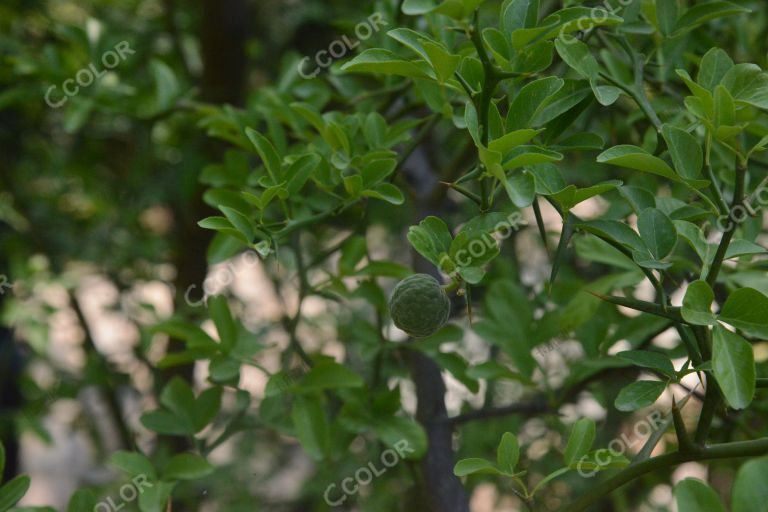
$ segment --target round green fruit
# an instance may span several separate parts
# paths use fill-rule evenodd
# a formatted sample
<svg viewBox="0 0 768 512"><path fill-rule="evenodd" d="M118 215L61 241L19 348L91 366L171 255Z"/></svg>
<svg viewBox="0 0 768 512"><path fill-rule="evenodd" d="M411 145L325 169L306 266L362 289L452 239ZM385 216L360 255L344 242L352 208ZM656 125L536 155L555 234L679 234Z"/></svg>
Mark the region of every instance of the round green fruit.
<svg viewBox="0 0 768 512"><path fill-rule="evenodd" d="M390 313L395 325L413 337L425 337L431 335L444 325L450 314L450 300L438 281L429 274L414 274L404 279L396 285L389 300Z"/></svg>

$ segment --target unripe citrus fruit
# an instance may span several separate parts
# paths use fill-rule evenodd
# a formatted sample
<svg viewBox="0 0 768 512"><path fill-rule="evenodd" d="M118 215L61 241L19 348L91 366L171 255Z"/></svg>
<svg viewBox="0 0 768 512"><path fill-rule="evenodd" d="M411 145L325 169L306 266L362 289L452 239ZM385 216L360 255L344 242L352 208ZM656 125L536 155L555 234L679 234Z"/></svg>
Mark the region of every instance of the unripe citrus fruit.
<svg viewBox="0 0 768 512"><path fill-rule="evenodd" d="M450 300L438 281L429 274L414 274L404 279L396 285L389 300L389 309L395 325L413 337L427 337L444 325L448 318L450 311Z"/></svg>

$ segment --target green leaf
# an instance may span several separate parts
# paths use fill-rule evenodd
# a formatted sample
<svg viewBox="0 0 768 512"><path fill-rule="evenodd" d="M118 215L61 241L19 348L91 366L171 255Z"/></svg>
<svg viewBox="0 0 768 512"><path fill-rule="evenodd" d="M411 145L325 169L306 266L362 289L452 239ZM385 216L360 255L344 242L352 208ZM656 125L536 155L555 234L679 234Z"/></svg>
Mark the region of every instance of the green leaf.
<svg viewBox="0 0 768 512"><path fill-rule="evenodd" d="M213 217L207 217L204 219L197 222L197 225L204 229L212 229L216 231L219 231L236 236L247 243L251 240L246 240L244 236L232 226L232 223L227 220L226 217L215 216Z"/></svg>
<svg viewBox="0 0 768 512"><path fill-rule="evenodd" d="M441 254L449 252L452 241L452 236L446 224L440 218L433 216L429 216L424 219L416 226L411 226L408 231L407 238L416 251L433 264L439 267Z"/></svg>
<svg viewBox="0 0 768 512"><path fill-rule="evenodd" d="M365 165L361 172L364 186L370 187L379 183L389 177L395 169L397 164L396 160L392 158L384 159L375 160Z"/></svg>
<svg viewBox="0 0 768 512"><path fill-rule="evenodd" d="M662 134L668 146L670 155L677 173L684 179L689 180L695 179L700 175L703 164L703 153L700 145L696 138L684 130L667 124L662 128Z"/></svg>
<svg viewBox="0 0 768 512"><path fill-rule="evenodd" d="M508 41L503 32L495 28L492 27L483 29L482 34L483 40L486 44L494 59L503 69L509 69L509 63L511 51Z"/></svg>
<svg viewBox="0 0 768 512"><path fill-rule="evenodd" d="M155 469L152 463L147 457L140 453L123 451L117 451L111 455L110 460L111 464L131 475L145 475L151 479L156 479L156 474Z"/></svg>
<svg viewBox="0 0 768 512"><path fill-rule="evenodd" d="M512 169L545 163L561 161L563 158L563 154L557 152L548 150L537 146L527 145L523 145L515 148L507 154L501 164L503 169L507 170Z"/></svg>
<svg viewBox="0 0 768 512"><path fill-rule="evenodd" d="M268 139L252 128L245 128L245 134L254 146L268 173L272 180L272 184L278 184L278 178L281 174L281 158L274 146Z"/></svg>
<svg viewBox="0 0 768 512"><path fill-rule="evenodd" d="M751 155L756 152L761 152L765 150L768 145L768 135L766 135L751 148L746 158L751 158Z"/></svg>
<svg viewBox="0 0 768 512"><path fill-rule="evenodd" d="M720 313L720 319L752 336L756 336L765 340L768 339L768 298L756 289L752 288L742 288L730 293Z"/></svg>
<svg viewBox="0 0 768 512"><path fill-rule="evenodd" d="M237 327L229 309L227 298L221 295L217 295L209 298L207 303L211 317L216 327L220 340L222 351L229 354L236 341L237 337Z"/></svg>
<svg viewBox="0 0 768 512"><path fill-rule="evenodd" d="M404 196L400 189L396 186L390 183L380 183L372 189L362 191L361 195L383 200L394 205L400 205L404 203Z"/></svg>
<svg viewBox="0 0 768 512"><path fill-rule="evenodd" d="M742 239L733 239L729 245L725 255L723 259L729 259L747 255L764 254L768 251L763 247L752 242Z"/></svg>
<svg viewBox="0 0 768 512"><path fill-rule="evenodd" d="M677 20L677 0L656 0L656 17L660 33L665 37L670 35L674 31Z"/></svg>
<svg viewBox="0 0 768 512"><path fill-rule="evenodd" d="M615 220L605 220L600 219L577 224L577 228L607 239L612 240L622 245L631 250L638 251L646 248L645 244L638 234L629 226L623 222Z"/></svg>
<svg viewBox="0 0 768 512"><path fill-rule="evenodd" d="M732 95L726 87L722 84L715 87L714 98L714 122L716 127L726 126L727 127L733 125L736 120L736 112L735 101Z"/></svg>
<svg viewBox="0 0 768 512"><path fill-rule="evenodd" d="M171 68L163 62L153 58L150 63L151 70L155 86L155 113L160 113L168 110L172 108L179 94L179 85L175 75Z"/></svg>
<svg viewBox="0 0 768 512"><path fill-rule="evenodd" d="M753 350L751 345L743 338L719 325L714 327L712 364L714 374L726 400L729 406L735 409L745 409L751 402L755 393L756 374Z"/></svg>
<svg viewBox="0 0 768 512"><path fill-rule="evenodd" d="M512 33L516 30L522 28L530 28L535 26L538 20L539 0L507 0L502 7L501 25L507 37L511 37Z"/></svg>
<svg viewBox="0 0 768 512"><path fill-rule="evenodd" d="M531 123L532 126L540 126L554 121L561 117L565 118L575 112L579 112L580 108L591 101L585 101L590 95L591 88L587 82L580 80L575 80L565 79L563 85L558 92L548 97L546 101L539 106L536 110L536 114ZM550 128L550 132L555 131Z"/></svg>
<svg viewBox="0 0 768 512"><path fill-rule="evenodd" d="M638 229L640 236L650 251L654 258L661 260L671 253L675 246L677 239L677 232L674 224L669 217L659 210L654 208L648 208L640 213L638 220Z"/></svg>
<svg viewBox="0 0 768 512"><path fill-rule="evenodd" d="M675 500L678 510L688 512L726 512L716 491L700 480L691 478L686 478L675 485L673 492Z"/></svg>
<svg viewBox="0 0 768 512"><path fill-rule="evenodd" d="M401 9L403 13L407 15L416 16L426 14L434 10L437 6L436 0L403 0Z"/></svg>
<svg viewBox="0 0 768 512"><path fill-rule="evenodd" d="M574 423L564 453L564 458L566 465L572 465L588 453L594 441L596 428L594 420L587 418L582 418Z"/></svg>
<svg viewBox="0 0 768 512"><path fill-rule="evenodd" d="M194 417L195 401L194 393L189 385L180 376L174 376L171 380L163 389L160 396L160 402L178 416L182 418L190 419Z"/></svg>
<svg viewBox="0 0 768 512"><path fill-rule="evenodd" d="M444 47L429 40L421 40L422 47L427 54L428 59L436 73L439 82L443 83L452 77L459 64L461 57L450 53Z"/></svg>
<svg viewBox="0 0 768 512"><path fill-rule="evenodd" d="M503 155L521 145L525 144L534 138L543 129L534 129L526 128L524 129L514 130L505 134L501 137L491 141L488 145L488 149L499 152Z"/></svg>
<svg viewBox="0 0 768 512"><path fill-rule="evenodd" d="M707 2L698 2L687 10L678 20L676 26L675 33L686 31L713 19L743 13L750 12L748 9L727 1L711 1Z"/></svg>
<svg viewBox="0 0 768 512"><path fill-rule="evenodd" d="M694 96L688 97L684 100L685 107L694 115L702 119L708 119L713 116L714 102L713 96L714 86L712 91L709 90L696 83L685 70L679 69L675 71L684 82Z"/></svg>
<svg viewBox="0 0 768 512"><path fill-rule="evenodd" d="M597 100L602 106L609 106L616 102L621 94L621 90L617 87L609 85L597 85L597 80L590 80L590 85Z"/></svg>
<svg viewBox="0 0 768 512"><path fill-rule="evenodd" d="M430 355L440 367L448 371L472 393L477 393L479 390L479 383L467 374L468 364L464 358L458 354L454 353L436 352Z"/></svg>
<svg viewBox="0 0 768 512"><path fill-rule="evenodd" d="M406 417L398 416L387 416L385 417L377 417L373 426L376 433L382 440L384 444L395 449L404 458L410 460L419 460L425 453L427 449L427 436L422 426L414 420Z"/></svg>
<svg viewBox="0 0 768 512"><path fill-rule="evenodd" d="M241 365L240 361L237 360L225 355L218 355L210 358L210 363L208 368L209 378L212 382L225 384L237 378L239 375Z"/></svg>
<svg viewBox="0 0 768 512"><path fill-rule="evenodd" d="M611 181L603 182L590 187L580 189L573 185L571 185L551 196L558 201L564 210L569 210L580 203L590 198L604 193L613 190L622 185L622 181L613 180Z"/></svg>
<svg viewBox="0 0 768 512"><path fill-rule="evenodd" d="M143 426L160 434L181 436L190 435L194 433L192 425L188 422L176 416L168 411L162 410L155 410L143 414L140 420Z"/></svg>
<svg viewBox="0 0 768 512"><path fill-rule="evenodd" d="M696 79L697 83L709 91L713 92L716 86L720 84L725 75L734 65L733 61L725 51L719 48L712 48L702 57Z"/></svg>
<svg viewBox="0 0 768 512"><path fill-rule="evenodd" d="M664 390L666 386L665 382L640 380L632 383L624 387L619 393L614 403L615 407L619 410L628 412L637 410L652 405L658 398Z"/></svg>
<svg viewBox="0 0 768 512"><path fill-rule="evenodd" d="M309 390L313 391L318 390L361 387L365 383L361 377L345 366L332 361L322 361L314 366L305 376L301 383L301 388L305 390Z"/></svg>
<svg viewBox="0 0 768 512"><path fill-rule="evenodd" d="M374 73L388 75L394 75L415 78L430 78L429 74L421 67L415 63L403 60L397 55L388 50L376 48L372 48L364 51L351 60L344 64L341 68L342 71L356 73Z"/></svg>
<svg viewBox="0 0 768 512"><path fill-rule="evenodd" d="M163 472L163 480L194 480L202 478L213 473L215 469L206 459L198 455L190 453L182 453L172 457L166 466Z"/></svg>
<svg viewBox="0 0 768 512"><path fill-rule="evenodd" d="M579 73L583 78L590 79L596 79L599 72L599 65L586 44L574 38L570 37L566 39L561 38L555 39L555 46L558 53L565 63Z"/></svg>
<svg viewBox="0 0 768 512"><path fill-rule="evenodd" d="M167 482L159 481L153 483L152 487L145 488L139 495L139 507L142 512L166 512L169 499L172 492L177 482Z"/></svg>
<svg viewBox="0 0 768 512"><path fill-rule="evenodd" d="M459 477L477 473L498 473L498 469L489 461L481 458L467 458L459 461L455 464L453 474Z"/></svg>
<svg viewBox="0 0 768 512"><path fill-rule="evenodd" d="M476 231L461 231L452 242L449 253L451 261L460 267L480 267L488 263L499 254L499 249L497 241L489 234Z"/></svg>
<svg viewBox="0 0 768 512"><path fill-rule="evenodd" d="M0 487L0 512L6 512L18 502L26 493L30 485L30 478L25 475L20 475L7 482Z"/></svg>
<svg viewBox="0 0 768 512"><path fill-rule="evenodd" d="M367 255L367 242L364 236L354 236L345 242L341 249L341 255L338 262L338 272L342 275L348 275L354 272L355 269L358 264Z"/></svg>
<svg viewBox="0 0 768 512"><path fill-rule="evenodd" d="M94 508L97 508L97 501L95 496L89 491L84 489L80 489L73 494L68 503L67 512L93 512Z"/></svg>
<svg viewBox="0 0 768 512"><path fill-rule="evenodd" d="M298 194L321 161L320 157L314 154L307 154L300 157L292 163L285 173L288 180L285 189L289 195Z"/></svg>
<svg viewBox="0 0 768 512"><path fill-rule="evenodd" d="M487 362L468 368L466 374L468 377L476 379L489 379L494 380L505 379L519 381L524 381L525 379L518 373L511 370L502 364L495 361L487 361Z"/></svg>
<svg viewBox="0 0 768 512"><path fill-rule="evenodd" d="M598 26L614 26L622 23L623 19L601 8L579 7L566 8L556 11L539 22L539 27L518 29L511 34L512 42L515 49L520 49L532 43L550 39L579 31L585 31Z"/></svg>
<svg viewBox="0 0 768 512"><path fill-rule="evenodd" d="M604 140L597 134L589 132L581 132L558 141L556 145L550 147L551 149L560 151L567 150L575 151L576 150L598 150L604 148Z"/></svg>
<svg viewBox="0 0 768 512"><path fill-rule="evenodd" d="M497 280L491 284L485 298L485 305L486 319L473 325L476 332L490 343L497 345L509 355L517 370L527 378L531 377L536 366L536 361L531 355L530 332L533 314L529 300L524 291L516 284L509 280Z"/></svg>
<svg viewBox="0 0 768 512"><path fill-rule="evenodd" d="M223 388L219 386L214 386L203 391L198 397L195 402L193 418L193 423L196 433L202 430L212 422L214 418L219 412L221 408L221 401Z"/></svg>
<svg viewBox="0 0 768 512"><path fill-rule="evenodd" d="M506 126L507 130L511 131L538 126L531 122L545 106L548 99L553 97L564 86L564 81L560 78L550 76L533 81L525 85L514 98L510 106L506 121Z"/></svg>
<svg viewBox="0 0 768 512"><path fill-rule="evenodd" d="M680 181L679 177L669 165L661 159L650 154L640 147L629 145L619 145L611 148L598 155L597 162L615 165L650 173L655 174L676 181Z"/></svg>
<svg viewBox="0 0 768 512"><path fill-rule="evenodd" d="M661 353L648 350L631 350L617 353L616 356L633 362L634 364L642 367L654 369L662 373L672 379L676 378L674 367L670 359Z"/></svg>
<svg viewBox="0 0 768 512"><path fill-rule="evenodd" d="M409 15L421 15L429 13L442 14L457 19L461 19L468 16L481 4L483 0L445 0L439 3L435 0L405 0L402 5L402 13Z"/></svg>
<svg viewBox="0 0 768 512"><path fill-rule="evenodd" d="M688 221L676 220L674 223L681 238L694 250L707 268L714 254L711 250L711 245L706 242L703 232L698 226Z"/></svg>
<svg viewBox="0 0 768 512"><path fill-rule="evenodd" d="M638 281L642 280L642 272L634 271L606 275L584 286L572 295L561 314L560 321L560 330L569 332L581 326L595 315L602 302L600 298L594 296L593 293L604 294L615 288L636 285ZM620 361L616 358L611 358L610 361ZM621 361L623 365L627 365L626 361Z"/></svg>
<svg viewBox="0 0 768 512"><path fill-rule="evenodd" d="M691 324L698 325L714 325L717 319L711 310L711 306L714 299L714 293L710 286L704 280L698 280L689 284L683 299L681 313L685 321Z"/></svg>
<svg viewBox="0 0 768 512"><path fill-rule="evenodd" d="M515 173L503 181L507 194L514 205L519 208L524 208L530 206L535 198L535 180L533 176L530 172L524 170L521 172Z"/></svg>
<svg viewBox="0 0 768 512"><path fill-rule="evenodd" d="M293 405L291 415L296 434L303 449L315 460L321 460L329 454L330 446L330 429L323 405L322 395L296 395L293 400Z"/></svg>
<svg viewBox="0 0 768 512"><path fill-rule="evenodd" d="M745 103L763 109L768 109L768 75L755 64L744 63L733 65L723 77L721 83L730 93L736 102Z"/></svg>
<svg viewBox="0 0 768 512"><path fill-rule="evenodd" d="M744 463L739 469L734 480L732 491L732 512L765 512L768 508L768 480L765 475L768 475L768 457L762 457L762 458L750 460Z"/></svg>
<svg viewBox="0 0 768 512"><path fill-rule="evenodd" d="M515 473L514 469L518 462L520 453L520 450L517 438L513 433L505 432L497 448L497 465L499 470L503 473L510 475Z"/></svg>
<svg viewBox="0 0 768 512"><path fill-rule="evenodd" d="M429 56L422 46L422 41L431 39L425 34L408 28L395 28L387 32L387 36L399 42L413 51L425 60L429 61Z"/></svg>
<svg viewBox="0 0 768 512"><path fill-rule="evenodd" d="M247 242L248 243L253 243L255 239L255 230L252 222L246 215L239 211L226 206L220 205L219 208L224 214L227 219L242 235Z"/></svg>

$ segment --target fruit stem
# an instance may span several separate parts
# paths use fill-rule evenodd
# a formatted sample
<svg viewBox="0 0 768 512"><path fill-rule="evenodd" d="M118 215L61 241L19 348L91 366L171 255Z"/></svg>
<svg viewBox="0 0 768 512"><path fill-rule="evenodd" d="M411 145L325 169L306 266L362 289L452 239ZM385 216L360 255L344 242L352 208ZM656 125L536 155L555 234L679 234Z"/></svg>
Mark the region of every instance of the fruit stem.
<svg viewBox="0 0 768 512"><path fill-rule="evenodd" d="M442 289L447 293L454 291L459 288L460 284L461 283L457 280L452 280L450 283L442 286Z"/></svg>

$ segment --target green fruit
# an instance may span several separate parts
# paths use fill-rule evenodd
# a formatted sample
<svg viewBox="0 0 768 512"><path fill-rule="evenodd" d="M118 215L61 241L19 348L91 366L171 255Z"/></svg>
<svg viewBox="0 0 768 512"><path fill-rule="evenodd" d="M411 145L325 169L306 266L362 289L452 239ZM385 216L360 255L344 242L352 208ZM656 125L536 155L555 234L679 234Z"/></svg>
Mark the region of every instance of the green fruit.
<svg viewBox="0 0 768 512"><path fill-rule="evenodd" d="M425 337L431 335L444 325L450 314L450 300L438 281L429 274L415 274L404 279L396 285L389 300L390 313L395 325L413 337Z"/></svg>

